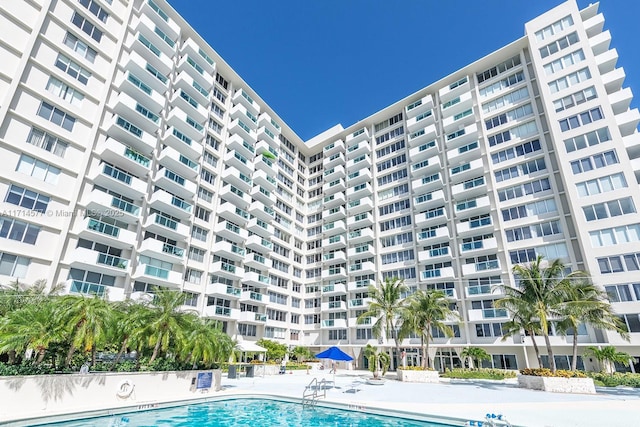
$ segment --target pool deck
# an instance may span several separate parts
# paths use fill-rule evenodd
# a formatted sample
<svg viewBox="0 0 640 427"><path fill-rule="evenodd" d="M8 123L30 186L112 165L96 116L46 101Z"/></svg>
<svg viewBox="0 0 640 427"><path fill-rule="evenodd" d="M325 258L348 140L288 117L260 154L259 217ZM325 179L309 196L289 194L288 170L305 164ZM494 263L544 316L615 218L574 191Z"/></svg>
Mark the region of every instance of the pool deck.
<svg viewBox="0 0 640 427"><path fill-rule="evenodd" d="M441 380L440 384L399 382L395 380L395 373L388 373L386 382L383 386L369 385L363 380L372 376L368 371L348 371L344 370L335 375L335 387L327 390L326 397L318 401L330 403L346 404L366 410L385 409L467 420L483 421L486 413L502 414L515 426L540 427L596 427L624 427L640 425L640 390L627 388L605 389L599 388L596 395L554 393L517 388L516 379L499 382L472 380ZM300 399L307 384L315 377L333 382L334 376L325 371L313 371L308 375L303 371L294 371L294 374L249 378L228 379L224 375L222 381L223 389L214 396L246 394L255 395L268 395Z"/></svg>

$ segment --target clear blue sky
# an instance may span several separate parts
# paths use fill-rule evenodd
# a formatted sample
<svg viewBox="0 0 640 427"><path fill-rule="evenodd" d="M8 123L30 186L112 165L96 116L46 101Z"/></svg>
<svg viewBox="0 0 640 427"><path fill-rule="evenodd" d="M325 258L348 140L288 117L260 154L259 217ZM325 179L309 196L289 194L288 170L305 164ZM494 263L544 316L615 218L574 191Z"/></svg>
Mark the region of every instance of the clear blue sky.
<svg viewBox="0 0 640 427"><path fill-rule="evenodd" d="M524 23L559 4L561 0L277 0L216 1L212 0L169 0L169 2L224 59L282 118L302 138L306 140L338 123L348 126L360 120L524 35ZM624 84L640 97L640 0L601 0L599 11L605 15L605 28L612 32L612 44L619 52L618 66L624 66L627 77ZM588 6L590 0L577 0L580 8ZM631 106L640 105L637 97Z"/></svg>

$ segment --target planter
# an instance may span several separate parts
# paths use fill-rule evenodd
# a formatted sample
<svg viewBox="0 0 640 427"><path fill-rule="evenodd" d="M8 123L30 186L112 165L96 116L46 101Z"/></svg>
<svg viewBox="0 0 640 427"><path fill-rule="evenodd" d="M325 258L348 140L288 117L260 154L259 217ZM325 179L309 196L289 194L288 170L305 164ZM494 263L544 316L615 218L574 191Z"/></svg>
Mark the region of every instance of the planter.
<svg viewBox="0 0 640 427"><path fill-rule="evenodd" d="M372 385L384 385L386 381L384 378L370 378L366 380L367 384Z"/></svg>
<svg viewBox="0 0 640 427"><path fill-rule="evenodd" d="M433 383L437 383L440 381L439 376L439 372L434 370L405 370L399 369L397 372L397 377L399 381L406 382Z"/></svg>
<svg viewBox="0 0 640 427"><path fill-rule="evenodd" d="M524 375L518 375L518 387L560 393L569 393L596 394L595 386L592 378L575 378L553 377L532 376Z"/></svg>

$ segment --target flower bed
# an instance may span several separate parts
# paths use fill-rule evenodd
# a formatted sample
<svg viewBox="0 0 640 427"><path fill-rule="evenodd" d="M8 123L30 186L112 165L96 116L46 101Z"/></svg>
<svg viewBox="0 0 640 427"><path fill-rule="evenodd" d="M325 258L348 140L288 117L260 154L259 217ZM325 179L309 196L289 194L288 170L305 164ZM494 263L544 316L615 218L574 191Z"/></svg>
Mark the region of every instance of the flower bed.
<svg viewBox="0 0 640 427"><path fill-rule="evenodd" d="M439 383L439 372L434 370L412 369L404 369L402 368L397 370L397 378L399 381L408 382L433 383Z"/></svg>
<svg viewBox="0 0 640 427"><path fill-rule="evenodd" d="M464 379L478 379L499 380L503 380L509 378L516 378L516 372L507 370L493 369L461 369L457 368L452 370L447 370L442 376L443 378Z"/></svg>
<svg viewBox="0 0 640 427"><path fill-rule="evenodd" d="M549 369L543 368L539 369L524 369L518 377L518 387L560 393L570 393L595 394L595 386L592 378L588 378L584 373L577 371L571 371L557 370L554 375Z"/></svg>

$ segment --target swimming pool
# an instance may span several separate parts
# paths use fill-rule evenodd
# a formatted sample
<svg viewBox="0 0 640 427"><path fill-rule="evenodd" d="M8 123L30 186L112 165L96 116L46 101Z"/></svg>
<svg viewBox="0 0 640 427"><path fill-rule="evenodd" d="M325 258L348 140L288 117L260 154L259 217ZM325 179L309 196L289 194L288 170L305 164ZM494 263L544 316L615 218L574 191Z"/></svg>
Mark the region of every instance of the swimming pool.
<svg viewBox="0 0 640 427"><path fill-rule="evenodd" d="M216 427L253 426L268 427L293 426L298 427L307 426L312 427L329 426L352 427L446 427L446 425L405 419L396 417L372 415L360 412L320 407L303 409L301 404L261 399L237 399L188 405L170 408L84 419L46 425L60 427L147 427L156 426L197 427Z"/></svg>

